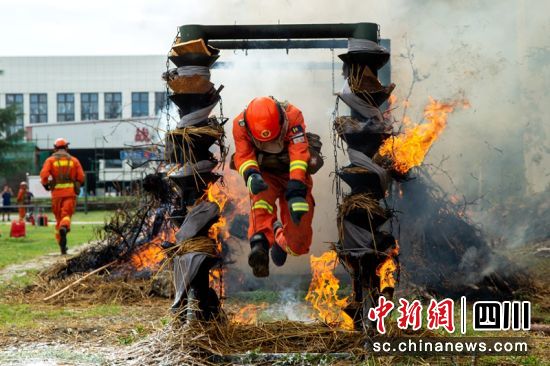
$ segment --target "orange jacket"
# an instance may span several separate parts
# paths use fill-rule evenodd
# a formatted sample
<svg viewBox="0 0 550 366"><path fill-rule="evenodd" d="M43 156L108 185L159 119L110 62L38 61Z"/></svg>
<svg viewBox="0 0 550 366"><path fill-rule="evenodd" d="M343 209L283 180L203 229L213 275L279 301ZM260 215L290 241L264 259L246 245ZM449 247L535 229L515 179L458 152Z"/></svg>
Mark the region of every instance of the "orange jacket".
<svg viewBox="0 0 550 366"><path fill-rule="evenodd" d="M41 181L42 184L47 184L50 176L53 178L51 189L52 197L73 197L76 195L74 189L76 181L82 185L84 182L84 173L81 165L78 159L72 156L65 151L61 150L53 153L45 162L40 173Z"/></svg>
<svg viewBox="0 0 550 366"><path fill-rule="evenodd" d="M290 165L289 169L290 179L298 180L305 183L307 174L307 170L310 157L308 141L306 135L304 119L300 110L292 104L287 103L285 111L288 122L288 126L284 139L284 151L288 151L290 159ZM243 112L233 120L233 135L236 149L234 157L235 167L239 171L240 175L246 178L251 169L260 171L259 165L257 161L257 154L258 149L244 121Z"/></svg>
<svg viewBox="0 0 550 366"><path fill-rule="evenodd" d="M22 204L24 203L25 198L27 190L23 188L20 188L18 192L17 199L17 203Z"/></svg>

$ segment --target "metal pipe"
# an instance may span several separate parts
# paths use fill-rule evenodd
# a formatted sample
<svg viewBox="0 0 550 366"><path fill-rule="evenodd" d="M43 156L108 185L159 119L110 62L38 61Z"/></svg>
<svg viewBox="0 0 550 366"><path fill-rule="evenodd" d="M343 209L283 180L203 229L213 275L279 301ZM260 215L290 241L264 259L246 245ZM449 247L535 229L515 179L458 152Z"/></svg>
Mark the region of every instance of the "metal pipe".
<svg viewBox="0 0 550 366"><path fill-rule="evenodd" d="M238 50L240 49L244 50L251 49L346 49L348 45L346 40L335 39L329 40L289 40L212 40L207 43L212 46L219 49L234 49Z"/></svg>
<svg viewBox="0 0 550 366"><path fill-rule="evenodd" d="M265 40L282 39L316 39L355 38L366 39L378 42L379 34L379 26L375 23L341 23L339 24L286 24L264 25L206 25L194 24L184 25L180 27L180 36L182 41L187 41L200 38L207 40L212 40L261 39Z"/></svg>

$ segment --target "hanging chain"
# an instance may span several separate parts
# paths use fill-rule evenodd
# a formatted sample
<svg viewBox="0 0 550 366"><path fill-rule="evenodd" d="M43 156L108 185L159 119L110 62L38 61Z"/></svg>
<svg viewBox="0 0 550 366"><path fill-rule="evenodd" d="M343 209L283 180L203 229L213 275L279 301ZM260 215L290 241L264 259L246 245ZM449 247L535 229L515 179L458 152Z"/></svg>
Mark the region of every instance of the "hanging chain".
<svg viewBox="0 0 550 366"><path fill-rule="evenodd" d="M221 123L226 123L224 122L223 105L223 99L220 95L219 105L220 115L220 120L223 122Z"/></svg>
<svg viewBox="0 0 550 366"><path fill-rule="evenodd" d="M338 174L339 167L338 160L338 135L336 129L336 120L339 115L338 107L339 109L339 99L337 96L334 110L332 114L331 119L332 126L330 126L331 130L331 136L333 147L334 168L333 191L336 195L337 211L339 207L341 195L342 195L341 182L340 178Z"/></svg>
<svg viewBox="0 0 550 366"><path fill-rule="evenodd" d="M228 147L225 146L225 138L226 138L224 126L228 119L224 117L223 110L223 100L220 95L219 104L219 116L218 121L219 125L223 132L218 141L220 151L221 169L223 172L225 169L225 165L226 159L228 152ZM223 173L220 179L220 184L225 187L224 175L223 177Z"/></svg>

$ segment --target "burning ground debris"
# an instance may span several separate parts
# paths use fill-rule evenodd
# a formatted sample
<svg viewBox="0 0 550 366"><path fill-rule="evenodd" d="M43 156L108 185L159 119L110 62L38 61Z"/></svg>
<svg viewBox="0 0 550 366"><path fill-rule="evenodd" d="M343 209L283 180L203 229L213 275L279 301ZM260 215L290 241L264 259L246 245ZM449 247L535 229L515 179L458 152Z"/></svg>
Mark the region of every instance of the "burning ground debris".
<svg viewBox="0 0 550 366"><path fill-rule="evenodd" d="M342 329L353 330L354 326L353 321L342 309L347 305L348 297L341 298L338 293L339 287L339 281L334 274L334 269L337 263L337 253L334 251L329 251L318 257L312 255L310 259L312 271L312 278L309 290L305 298L306 301L310 302L313 307L318 313L321 320L332 327L337 327Z"/></svg>
<svg viewBox="0 0 550 366"><path fill-rule="evenodd" d="M418 288L424 295L456 298L464 295L470 300L507 300L531 295L537 288L525 270L491 248L488 237L464 215L459 203L453 203L439 187L424 171L418 171L419 175L414 179L400 185L401 195L394 195L392 205L398 213L399 222L395 229L400 232L400 241L402 252L401 260L404 270L404 289Z"/></svg>

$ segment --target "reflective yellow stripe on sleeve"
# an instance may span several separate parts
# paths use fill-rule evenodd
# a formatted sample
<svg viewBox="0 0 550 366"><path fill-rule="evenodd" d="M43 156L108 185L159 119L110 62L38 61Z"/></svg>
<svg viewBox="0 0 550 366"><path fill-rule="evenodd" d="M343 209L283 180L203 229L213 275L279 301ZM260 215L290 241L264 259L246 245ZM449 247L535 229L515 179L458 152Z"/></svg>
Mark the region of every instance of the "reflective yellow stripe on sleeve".
<svg viewBox="0 0 550 366"><path fill-rule="evenodd" d="M239 169L239 174L244 177L244 173L248 168L253 167L259 168L258 164L256 160L248 160L242 163Z"/></svg>
<svg viewBox="0 0 550 366"><path fill-rule="evenodd" d="M70 182L71 183L64 183L56 184L54 188L57 189L70 188L74 187L74 183Z"/></svg>
<svg viewBox="0 0 550 366"><path fill-rule="evenodd" d="M306 161L300 160L294 160L290 162L290 172L292 172L294 170L299 169L305 171L307 171L308 165Z"/></svg>
<svg viewBox="0 0 550 366"><path fill-rule="evenodd" d="M273 206L270 205L267 201L263 200L259 200L253 204L252 209L264 209L268 211L271 215L273 212Z"/></svg>

